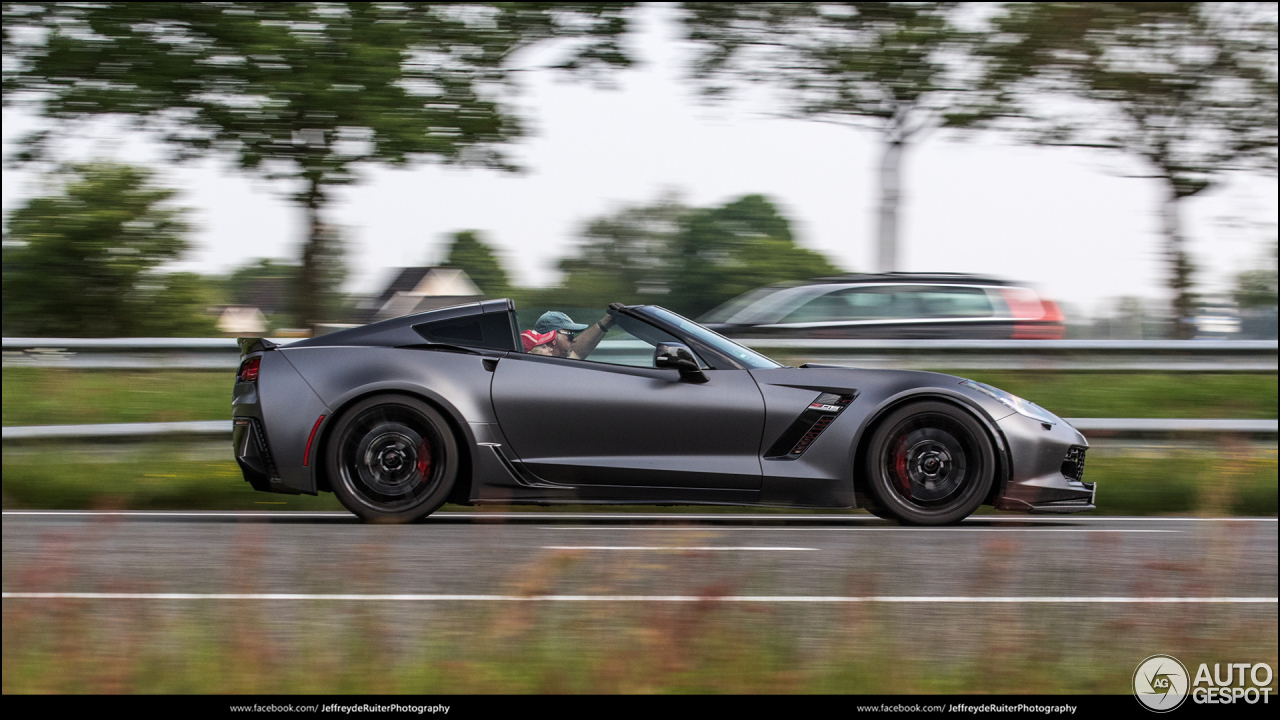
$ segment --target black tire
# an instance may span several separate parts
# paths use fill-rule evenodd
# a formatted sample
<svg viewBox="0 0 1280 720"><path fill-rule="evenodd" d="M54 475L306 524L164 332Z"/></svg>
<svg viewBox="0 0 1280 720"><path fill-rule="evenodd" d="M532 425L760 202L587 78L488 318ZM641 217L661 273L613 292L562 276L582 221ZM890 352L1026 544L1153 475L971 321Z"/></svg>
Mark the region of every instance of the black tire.
<svg viewBox="0 0 1280 720"><path fill-rule="evenodd" d="M451 493L458 471L459 453L457 441L442 415L424 402L403 395L381 395L362 400L344 412L331 433L325 451L325 460L334 493L345 507L364 520L372 522L407 523L422 519L440 507Z"/></svg>
<svg viewBox="0 0 1280 720"><path fill-rule="evenodd" d="M867 510L872 515L882 519L893 520L898 520L897 516L893 515L882 508L878 503L872 501L867 503L863 509Z"/></svg>
<svg viewBox="0 0 1280 720"><path fill-rule="evenodd" d="M994 450L984 427L974 416L958 407L945 402L925 401L906 405L890 413L879 425L872 437L866 459L868 488L878 509L904 523L916 525L943 525L958 522L972 514L989 494L994 480L996 465Z"/></svg>

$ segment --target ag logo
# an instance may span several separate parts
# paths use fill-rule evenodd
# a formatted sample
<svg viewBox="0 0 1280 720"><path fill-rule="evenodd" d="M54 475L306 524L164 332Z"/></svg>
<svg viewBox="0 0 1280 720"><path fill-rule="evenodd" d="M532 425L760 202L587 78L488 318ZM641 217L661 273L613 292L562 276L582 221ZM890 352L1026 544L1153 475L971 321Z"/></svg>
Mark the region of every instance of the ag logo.
<svg viewBox="0 0 1280 720"><path fill-rule="evenodd" d="M1153 655L1142 662L1135 671L1132 682L1134 694L1143 706L1155 712L1168 712L1178 707L1185 701L1189 687L1189 675L1184 665L1174 657L1167 655Z"/></svg>

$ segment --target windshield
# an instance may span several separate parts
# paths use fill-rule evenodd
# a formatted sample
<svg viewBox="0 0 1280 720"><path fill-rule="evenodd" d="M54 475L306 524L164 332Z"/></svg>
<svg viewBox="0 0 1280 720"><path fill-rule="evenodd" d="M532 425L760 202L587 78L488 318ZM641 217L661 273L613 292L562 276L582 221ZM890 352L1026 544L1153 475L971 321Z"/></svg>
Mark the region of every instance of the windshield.
<svg viewBox="0 0 1280 720"><path fill-rule="evenodd" d="M723 304L701 316L698 322L709 323L718 323L731 322L733 318L746 308L756 303L765 297L775 293L784 288L776 286L767 286L752 290Z"/></svg>
<svg viewBox="0 0 1280 720"><path fill-rule="evenodd" d="M755 301L737 311L726 322L733 324L742 324L749 325L774 323L813 297L829 291L829 285L803 285L778 289L771 293L761 296Z"/></svg>
<svg viewBox="0 0 1280 720"><path fill-rule="evenodd" d="M657 306L647 306L646 310L666 322L678 328L684 333L726 355L731 356L747 368L755 369L784 367L782 365L762 355L740 345L682 316Z"/></svg>

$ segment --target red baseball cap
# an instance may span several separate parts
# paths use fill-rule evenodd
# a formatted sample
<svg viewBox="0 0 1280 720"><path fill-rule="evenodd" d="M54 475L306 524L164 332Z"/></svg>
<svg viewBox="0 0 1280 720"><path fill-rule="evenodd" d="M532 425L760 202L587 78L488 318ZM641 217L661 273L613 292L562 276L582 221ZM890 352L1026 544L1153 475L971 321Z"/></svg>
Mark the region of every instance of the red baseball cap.
<svg viewBox="0 0 1280 720"><path fill-rule="evenodd" d="M529 352L535 347L549 343L556 337L557 331L553 330L549 332L539 333L533 330L526 330L520 334L524 352Z"/></svg>

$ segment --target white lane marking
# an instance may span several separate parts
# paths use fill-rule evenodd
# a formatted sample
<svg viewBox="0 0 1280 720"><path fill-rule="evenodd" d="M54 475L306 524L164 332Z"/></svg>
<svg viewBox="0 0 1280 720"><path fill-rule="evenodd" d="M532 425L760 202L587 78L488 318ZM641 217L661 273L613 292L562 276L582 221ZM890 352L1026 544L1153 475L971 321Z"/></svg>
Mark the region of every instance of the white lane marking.
<svg viewBox="0 0 1280 720"><path fill-rule="evenodd" d="M762 546L583 546L549 545L541 548L547 550L587 550L630 551L816 551L818 548L796 547Z"/></svg>
<svg viewBox="0 0 1280 720"><path fill-rule="evenodd" d="M161 600L236 600L291 601L317 600L328 601L523 601L546 602L697 602L786 603L990 603L1016 604L1023 603L1052 604L1276 604L1278 597L1084 596L709 596L687 595L551 595L529 596L487 594L315 594L293 593L86 593L46 592L3 592L3 599Z"/></svg>
<svg viewBox="0 0 1280 720"><path fill-rule="evenodd" d="M1121 528L1111 529L1062 527L1064 528L1017 528L955 527L938 528L906 527L827 527L823 528L807 527L743 527L731 529L745 532L764 531L819 531L860 532L959 532L963 533L986 532L1010 533L1019 532L1033 532L1056 533L1073 532L1096 533L1166 533L1181 534L1185 531L1158 529L1129 529ZM674 528L664 527L643 527L625 526L617 527L537 526L542 530L591 530L603 532L613 532L619 530L668 531ZM709 528L697 528L699 532Z"/></svg>

